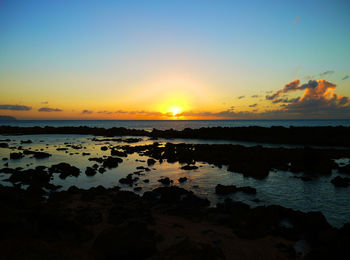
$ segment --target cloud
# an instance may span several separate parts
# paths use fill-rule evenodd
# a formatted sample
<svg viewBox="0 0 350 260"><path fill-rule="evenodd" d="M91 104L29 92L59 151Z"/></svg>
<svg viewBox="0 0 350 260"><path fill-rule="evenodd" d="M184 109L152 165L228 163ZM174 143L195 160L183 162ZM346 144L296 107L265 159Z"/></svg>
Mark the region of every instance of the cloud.
<svg viewBox="0 0 350 260"><path fill-rule="evenodd" d="M103 110L105 111L99 111L96 113L103 114L111 114L114 112Z"/></svg>
<svg viewBox="0 0 350 260"><path fill-rule="evenodd" d="M259 95L252 95L251 98L259 98L261 96Z"/></svg>
<svg viewBox="0 0 350 260"><path fill-rule="evenodd" d="M274 103L291 103L299 101L300 97L296 97L298 98L287 99L289 98L281 99L283 98L279 99L276 99L271 102Z"/></svg>
<svg viewBox="0 0 350 260"><path fill-rule="evenodd" d="M61 112L64 110L57 108L53 108L45 107L41 107L43 108L39 108L38 111L41 112Z"/></svg>
<svg viewBox="0 0 350 260"><path fill-rule="evenodd" d="M328 71L327 71L320 73L320 77L321 76L329 75L334 73L334 71L330 70Z"/></svg>
<svg viewBox="0 0 350 260"><path fill-rule="evenodd" d="M297 24L299 22L300 18L300 16L297 16L292 22L292 24Z"/></svg>
<svg viewBox="0 0 350 260"><path fill-rule="evenodd" d="M42 104L48 104L48 101L44 101L42 102L40 103Z"/></svg>
<svg viewBox="0 0 350 260"><path fill-rule="evenodd" d="M314 117L315 116L328 118L332 117L333 118L350 116L350 107L349 98L344 96L339 95L334 92L336 88L335 84L323 79L317 80L311 80L307 83L300 85L299 79L297 79L285 85L284 88L276 92L270 96L266 96L266 99L272 101L272 103L282 103L280 112L302 116ZM283 99L279 97L283 94L287 94L290 92L297 91L300 90L305 91L301 97L289 99Z"/></svg>
<svg viewBox="0 0 350 260"><path fill-rule="evenodd" d="M83 112L80 113L85 114L91 114L94 112L90 110L85 110L87 109L81 111Z"/></svg>
<svg viewBox="0 0 350 260"><path fill-rule="evenodd" d="M238 99L242 99L246 97L244 96L239 96Z"/></svg>
<svg viewBox="0 0 350 260"><path fill-rule="evenodd" d="M248 106L252 108L253 107L255 107L259 104L256 103Z"/></svg>
<svg viewBox="0 0 350 260"><path fill-rule="evenodd" d="M274 94L266 96L266 100L274 100L279 97L283 94L290 93L288 92L293 92L298 90L313 89L317 88L320 82L325 80L318 80L320 81L314 80L309 80L308 83L306 83L302 85L300 85L300 80L298 79L295 80L285 85L283 89L276 91Z"/></svg>
<svg viewBox="0 0 350 260"><path fill-rule="evenodd" d="M122 110L118 110L116 111L115 112L115 113L122 114L128 113L128 111Z"/></svg>
<svg viewBox="0 0 350 260"><path fill-rule="evenodd" d="M32 109L31 107L22 105L18 105L2 104L4 105L0 105L0 110L5 110L22 111L28 111Z"/></svg>
<svg viewBox="0 0 350 260"><path fill-rule="evenodd" d="M342 80L346 80L347 79L350 77L349 75L346 75L346 76L342 78Z"/></svg>

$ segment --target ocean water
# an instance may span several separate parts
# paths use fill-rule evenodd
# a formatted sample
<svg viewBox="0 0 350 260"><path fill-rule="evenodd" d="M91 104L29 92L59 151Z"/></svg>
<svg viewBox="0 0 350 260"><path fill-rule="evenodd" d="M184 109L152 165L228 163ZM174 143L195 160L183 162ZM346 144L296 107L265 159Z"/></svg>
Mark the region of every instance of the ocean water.
<svg viewBox="0 0 350 260"><path fill-rule="evenodd" d="M329 181L336 176L341 175L336 171L330 176L316 178L311 181L305 182L297 178L294 178L295 174L283 171L271 171L268 177L262 180L244 177L241 173L228 172L226 167L219 168L208 163L196 162L198 169L189 171L180 170L182 165L178 163L169 163L165 161L161 163L157 162L152 168L150 172L144 172L137 184L142 190L136 193L140 194L163 185L157 181L161 178L169 177L174 184L189 190L200 196L209 198L212 206L228 197L247 203L253 207L261 205L278 205L306 212L313 211L321 211L332 225L340 227L345 223L350 221L350 188L337 188ZM85 171L86 167L91 166L96 163L87 159L93 157L110 156L110 150L102 151L100 146L135 145L151 144L155 142L146 137L142 137L140 142L133 144L122 142L96 142L91 140L94 136L80 135L27 135L23 136L0 136L0 139L10 139L9 146L14 147L21 146L25 149L48 151L53 156L43 159L36 159L29 156L16 160L0 161L0 168L5 167L6 162L10 168L21 167L25 169L34 168L40 165L49 166L62 162L66 162L81 169L81 174L77 177L69 177L64 180L60 179L56 173L51 183L62 186L62 191L73 185L86 189L100 185L107 187L119 186L124 190L131 190L135 187L120 184L119 180L136 171L137 166L147 166L146 162L149 157L135 153L127 156L117 168L109 169L103 174L98 172L93 176L86 176ZM238 193L226 196L215 195L215 188L217 184L244 186L251 186L257 188L257 195ZM178 143L183 141L196 143L213 142L202 140L164 140L160 139L156 141L162 144L169 142ZM60 147L66 147L66 143L70 144L81 145L83 149L75 150L68 146L68 152L56 150ZM0 158L9 158L9 153L17 149L0 148ZM0 185L12 186L10 182L6 181L9 176L0 172ZM181 183L177 182L180 177L187 177L188 181ZM32 144L21 144L21 140L28 140L32 140ZM348 164L350 159L345 157L342 162ZM83 151L92 154L88 156L82 156ZM149 179L149 183L144 183L145 179Z"/></svg>
<svg viewBox="0 0 350 260"><path fill-rule="evenodd" d="M169 129L183 130L185 128L217 127L231 127L254 126L268 127L275 126L282 126L286 127L295 126L350 126L350 119L348 120L28 120L6 121L0 121L0 125L6 125L26 127L37 126L42 126L40 127L49 126L57 127L68 126L84 126L105 128L118 127L123 127L133 129L140 129L151 130L154 128L162 130Z"/></svg>

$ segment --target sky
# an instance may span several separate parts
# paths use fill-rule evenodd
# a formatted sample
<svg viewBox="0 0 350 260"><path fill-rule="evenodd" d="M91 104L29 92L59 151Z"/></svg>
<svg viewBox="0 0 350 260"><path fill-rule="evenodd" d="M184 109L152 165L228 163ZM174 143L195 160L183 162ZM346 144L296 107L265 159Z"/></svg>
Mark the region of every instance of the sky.
<svg viewBox="0 0 350 260"><path fill-rule="evenodd" d="M21 119L315 119L331 119L350 118L350 6L350 0L321 1L281 1L167 0L160 1L108 0L0 0L0 115L9 115Z"/></svg>

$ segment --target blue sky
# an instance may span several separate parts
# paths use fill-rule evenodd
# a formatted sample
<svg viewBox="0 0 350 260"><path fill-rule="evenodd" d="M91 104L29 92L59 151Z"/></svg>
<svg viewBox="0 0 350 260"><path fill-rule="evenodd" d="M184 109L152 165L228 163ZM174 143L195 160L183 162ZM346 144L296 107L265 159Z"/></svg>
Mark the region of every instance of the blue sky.
<svg viewBox="0 0 350 260"><path fill-rule="evenodd" d="M50 99L52 94L57 98L50 100L52 105L59 106L67 111L87 108L94 98L100 100L90 109L109 109L116 103L120 104L118 109L160 109L161 104L150 103L133 104L131 96L146 90L153 91L155 84L163 84L164 88L174 88L178 83L179 93L186 92L187 87L190 93L204 92L213 97L210 101L200 97L188 101L187 110L203 111L207 107L212 111L222 110L232 105L243 111L250 103L246 100L233 100L237 96L259 94L265 91L277 90L298 77L302 80L319 79L318 75L326 71L334 71L325 78L337 85L337 92L343 95L350 95L349 81L342 80L350 71L350 1L154 1L95 1L1 0L0 5L0 88L3 95L1 103L26 104L34 107L39 105L40 101ZM269 105L262 102L261 111L267 110ZM101 88L112 95L101 94ZM90 92L85 97L81 97L85 91ZM128 100L125 105L121 100Z"/></svg>

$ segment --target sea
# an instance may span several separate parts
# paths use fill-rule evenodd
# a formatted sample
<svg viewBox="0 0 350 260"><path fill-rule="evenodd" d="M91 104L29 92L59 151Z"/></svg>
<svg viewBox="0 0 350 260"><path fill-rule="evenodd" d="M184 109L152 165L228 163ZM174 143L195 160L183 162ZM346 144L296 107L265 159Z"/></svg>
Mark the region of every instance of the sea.
<svg viewBox="0 0 350 260"><path fill-rule="evenodd" d="M131 129L137 129L152 130L153 128L161 130L169 129L182 130L186 128L193 128L193 129L205 127L233 127L256 126L264 127L279 126L287 127L294 126L296 127L301 126L350 126L350 119L334 120L331 120L24 120L4 121L0 121L0 125L5 125L25 127L39 126L43 127L48 126L56 127L69 126L79 127L77 126L99 127L102 128L123 127Z"/></svg>
<svg viewBox="0 0 350 260"><path fill-rule="evenodd" d="M340 227L345 223L350 223L350 187L344 188L336 188L330 181L336 176L348 177L334 170L330 176L323 176L306 182L294 176L302 176L286 171L272 170L267 178L262 180L246 177L239 173L228 171L226 166L220 168L204 162L196 162L198 169L187 171L181 170L182 165L178 163L171 163L164 161L162 164L158 162L151 167L151 171L139 176L140 180L136 183L142 190L135 192L141 195L146 191L162 186L158 179L168 177L173 180L173 184L192 191L199 196L209 198L212 206L228 197L234 200L246 203L253 207L268 205L279 205L304 212L319 211L323 213L330 224L336 227ZM101 150L101 146L136 145L146 145L155 142L147 137L140 137L140 141L134 144L120 141L97 142L92 140L93 136L83 135L8 135L3 137L0 132L0 139L10 139L9 145L15 149L0 148L0 158L9 158L9 153L16 152L19 145L24 149L28 149L49 152L53 156L43 159L37 159L27 156L18 160L12 160L0 161L0 168L5 167L15 168L20 167L25 169L34 168L39 165L48 166L62 162L66 162L79 168L82 173L77 177L72 176L62 180L56 174L51 183L62 186L61 190L66 190L72 185L86 189L100 185L107 187L119 186L124 190L132 190L136 186L131 187L119 183L120 179L135 171L138 166L147 166L147 156L135 153L127 156L117 168L109 169L102 174L98 172L93 176L88 176L84 173L87 167L92 167L94 163L87 159L91 157L110 156L110 150L105 151ZM18 120L14 121L1 122L0 125L22 126L26 127L35 126L83 126L108 128L113 127L120 127L149 130L155 129L176 129L210 127L260 126L264 127L279 126L350 126L350 120L210 120L187 121L183 120L159 121L101 120ZM160 139L156 141L164 146L166 142L179 143L206 143L217 144L231 143L247 146L262 145L266 147L280 147L291 148L287 145L249 142L249 143L219 140L173 139ZM257 194L251 194L237 193L225 196L215 195L215 186L218 184L256 187ZM7 174L0 173L0 185L11 186ZM82 150L74 150L68 145L68 152L56 148L67 147L67 144L82 146ZM350 164L350 158L342 158L336 163ZM179 177L187 177L187 181L183 183L178 182ZM31 140L33 143L20 143L25 140ZM83 152L91 155L83 157Z"/></svg>

